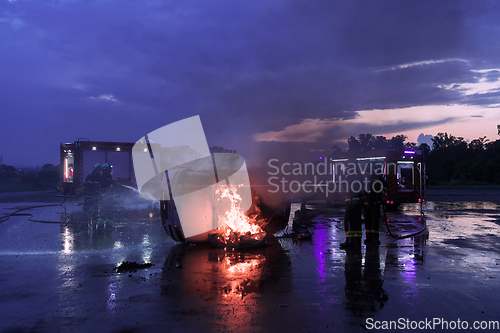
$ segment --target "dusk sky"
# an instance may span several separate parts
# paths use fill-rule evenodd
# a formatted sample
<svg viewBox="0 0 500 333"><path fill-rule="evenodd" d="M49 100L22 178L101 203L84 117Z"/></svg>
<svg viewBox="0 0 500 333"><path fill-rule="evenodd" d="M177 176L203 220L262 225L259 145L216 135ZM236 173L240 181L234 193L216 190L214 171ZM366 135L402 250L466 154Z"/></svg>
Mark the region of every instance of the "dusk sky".
<svg viewBox="0 0 500 333"><path fill-rule="evenodd" d="M496 125L500 123L500 3L496 1L405 1L262 0L102 1L79 0L48 1L0 0L0 108L2 116L0 135L0 153L5 164L32 166L59 162L59 144L85 138L92 140L133 142L157 128L194 115L200 115L209 144L234 149L251 161L275 151L326 153L334 143L345 142L349 136L367 133L390 136L406 134L415 143L420 134L429 135L445 132L470 140L486 135L492 142L498 138Z"/></svg>

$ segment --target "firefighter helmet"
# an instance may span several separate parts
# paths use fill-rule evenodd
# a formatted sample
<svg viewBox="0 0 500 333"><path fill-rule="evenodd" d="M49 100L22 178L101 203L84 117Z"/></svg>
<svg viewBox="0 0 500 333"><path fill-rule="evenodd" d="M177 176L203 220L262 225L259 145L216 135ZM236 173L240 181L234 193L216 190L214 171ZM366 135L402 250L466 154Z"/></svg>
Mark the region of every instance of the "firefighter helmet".
<svg viewBox="0 0 500 333"><path fill-rule="evenodd" d="M101 167L102 166L98 163L96 163L95 165L94 163L93 170L95 170Z"/></svg>

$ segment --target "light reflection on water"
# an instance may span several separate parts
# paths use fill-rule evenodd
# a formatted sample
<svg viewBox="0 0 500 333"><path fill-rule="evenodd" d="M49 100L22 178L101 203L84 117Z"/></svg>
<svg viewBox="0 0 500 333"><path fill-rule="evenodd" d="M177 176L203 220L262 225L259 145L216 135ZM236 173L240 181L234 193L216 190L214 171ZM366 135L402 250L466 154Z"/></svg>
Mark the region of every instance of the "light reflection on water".
<svg viewBox="0 0 500 333"><path fill-rule="evenodd" d="M71 253L73 251L74 235L67 226L64 226L63 229L64 230L61 234L63 245L63 249L62 251L67 254Z"/></svg>
<svg viewBox="0 0 500 333"><path fill-rule="evenodd" d="M429 218L428 219L430 238L433 244L443 247L453 248L463 254L477 258L478 260L485 255L485 251L496 251L498 244L498 235L500 235L500 216L498 210L500 206L496 203L488 202L431 202L427 204Z"/></svg>
<svg viewBox="0 0 500 333"><path fill-rule="evenodd" d="M500 204L496 203L483 201L479 201L475 202L427 202L425 206L427 211L433 211L454 210L498 210Z"/></svg>
<svg viewBox="0 0 500 333"><path fill-rule="evenodd" d="M173 292L184 308L189 306L180 295L200 298L200 300L216 299L217 313L222 317L230 311L235 317L227 322L227 327L238 329L242 318L256 315L253 311L262 307L258 301L263 289L264 284L278 257L294 266L306 257L312 259L313 269L309 272L304 272L301 276L314 276L314 288L310 288L321 301L320 310L335 304L335 300L332 296L332 281L340 275L346 285L346 295L341 295L357 315L372 313L400 295L388 295L384 294L393 281L387 278L389 276L402 286L399 291L414 298L422 297L422 288L428 288L421 280L422 268L427 265L426 256L437 249L445 249L450 256L459 255L467 259L467 263L474 262L483 265L482 270L498 271L498 266L490 267L498 255L498 237L500 230L498 204L486 202L456 202L452 203L428 202L424 204L425 218L419 215L420 204L404 204L399 212L387 212L395 231L408 232L420 230L425 220L428 226L428 233L412 238L396 240L387 235L384 224L381 225L382 245L379 252L368 252L364 246L360 257L350 256L337 245L345 239L340 211L314 219L312 240L297 244L288 239L279 239L275 245L279 254L270 256L266 250L243 254L236 252L226 252L216 249L203 249L191 252L189 248L181 250L184 254L179 258L180 268L165 264L165 279L170 274L182 282L181 288ZM151 262L152 251L159 242L150 228L145 230L140 227L133 227L122 221L109 223L105 226L76 222L70 219L61 225L61 252L67 254L88 249L97 250L120 250L134 246L138 247L137 252L143 262ZM107 309L113 310L116 303L116 286L111 283L108 287ZM280 266L272 275L283 279L294 280L289 267ZM354 292L369 292L366 297L355 298L347 292L354 287ZM466 267L462 261L457 260L447 266ZM66 265L60 271L65 271L73 269Z"/></svg>
<svg viewBox="0 0 500 333"><path fill-rule="evenodd" d="M314 248L314 252L316 260L318 264L317 272L319 277L318 281L318 285L323 285L327 277L327 269L325 261L327 254L327 248L329 247L327 244L327 229L325 228L315 229L315 241L317 245Z"/></svg>
<svg viewBox="0 0 500 333"><path fill-rule="evenodd" d="M205 307L208 301L211 306L207 311L212 314L207 325L215 331L244 331L244 325L250 325L250 319L273 315L264 309L269 305L260 296L265 292L279 292L290 285L285 278L290 276L288 272L290 267L283 262L289 262L284 250L277 242L273 242L270 246L242 251L226 251L205 245L187 246L183 244L177 245L172 248L163 267L163 293L166 297L165 301L173 303L176 312L184 313ZM225 320L216 320L223 317Z"/></svg>
<svg viewBox="0 0 500 333"><path fill-rule="evenodd" d="M151 255L153 251L153 245L150 240L150 238L148 234L144 234L142 238L142 246L143 246L141 258L144 263L150 263L151 261Z"/></svg>
<svg viewBox="0 0 500 333"><path fill-rule="evenodd" d="M107 294L108 292L108 296L107 303L106 301L108 311L113 311L116 305L116 283L112 283L108 285Z"/></svg>
<svg viewBox="0 0 500 333"><path fill-rule="evenodd" d="M141 217L137 215L131 215L130 218L114 218L85 220L80 212L72 214L62 214L60 218L60 230L61 252L67 254L84 251L109 250L122 250L128 247L139 247L143 259L149 261L153 250L158 243L168 240L165 234L158 233L160 226L159 222L154 218Z"/></svg>
<svg viewBox="0 0 500 333"><path fill-rule="evenodd" d="M346 294L346 306L357 314L370 312L371 303L362 297L357 298L352 295L359 291L360 295L366 292L366 279L371 277L376 279L380 271L380 283L383 283L386 274L396 273L397 281L402 287L401 292L410 299L418 298L422 293L422 288L429 288L428 283L419 276L422 269L426 264L426 256L429 249L440 249L447 251L439 254L454 258L459 255L467 258L467 266L474 262L488 267L480 267L486 273L499 270L495 263L498 253L500 226L499 204L488 202L428 202L423 205L425 215L420 215L420 204L403 204L400 210L395 212L387 212L387 218L392 232L399 236L411 234L423 230L424 232L415 237L399 240L394 239L387 234L385 223L381 224L382 240L382 250L377 259L364 248L359 255L345 254ZM342 228L342 216L338 213L314 218L313 250L316 266L318 296L323 297L325 290L324 285L328 284L329 274L336 274L325 260L325 253L331 252L330 258L334 262L342 257L343 251L338 251L338 244L345 239ZM287 245L290 251L294 251L294 247L282 240L283 246ZM453 265L465 267L466 264L452 261ZM423 229L427 223L427 230Z"/></svg>
<svg viewBox="0 0 500 333"><path fill-rule="evenodd" d="M409 286L404 292L418 294L425 284L416 284L419 271L425 264L426 251L438 251L444 260L438 264L432 262L433 271L445 270L449 272L456 270L462 271L466 269L470 271L471 265L476 266L476 274L488 274L493 271L499 272L500 270L494 261L498 256L498 248L500 241L500 216L498 211L500 204L491 202L480 201L476 202L428 202L424 204L424 209L428 232L422 236L416 237L411 249L405 249L404 245L395 256L398 258L397 263L403 263L403 265L395 265ZM400 211L391 217L395 219L404 219L407 215L411 217L418 212L419 204L405 204ZM395 241L400 244L407 244L411 240Z"/></svg>

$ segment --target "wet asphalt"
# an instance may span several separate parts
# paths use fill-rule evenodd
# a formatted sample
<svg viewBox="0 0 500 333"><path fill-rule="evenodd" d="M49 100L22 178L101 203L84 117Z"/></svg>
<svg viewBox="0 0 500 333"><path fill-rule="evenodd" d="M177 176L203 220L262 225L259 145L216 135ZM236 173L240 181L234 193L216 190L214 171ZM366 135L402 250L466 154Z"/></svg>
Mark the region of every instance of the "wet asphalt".
<svg viewBox="0 0 500 333"><path fill-rule="evenodd" d="M243 251L227 251L206 245L177 244L166 236L162 229L157 209L133 194L120 199L120 210L99 221L89 221L83 218L81 199L69 198L63 202L53 192L0 195L0 217L32 206L54 205L22 210L18 215L0 221L0 332L367 332L392 321L398 323L401 332L418 331L400 325L434 320L435 326L420 331L451 331L450 324L466 321L470 330L475 322L500 321L500 237L500 190L431 190L421 216L418 204L406 204L397 212L387 212L389 228L396 237L423 231L418 236L398 240L390 235L385 224L381 224L381 246L373 248L362 247L361 252L340 250L339 243L344 241L343 206L308 205L312 218L312 238L298 241L291 238L268 238L269 246ZM154 264L148 268L120 272L115 268L125 261ZM482 332L498 331L490 327ZM447 330L442 321L449 322Z"/></svg>

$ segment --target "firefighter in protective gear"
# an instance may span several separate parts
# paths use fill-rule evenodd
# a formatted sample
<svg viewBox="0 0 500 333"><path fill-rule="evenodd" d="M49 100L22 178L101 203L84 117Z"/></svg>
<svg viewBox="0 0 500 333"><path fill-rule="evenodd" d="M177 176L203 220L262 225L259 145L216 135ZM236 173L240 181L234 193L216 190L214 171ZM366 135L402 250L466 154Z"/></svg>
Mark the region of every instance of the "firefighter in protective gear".
<svg viewBox="0 0 500 333"><path fill-rule="evenodd" d="M115 195L113 186L112 173L112 166L108 163L104 163L102 167L102 172L100 181L101 185L101 198L102 208L104 215L109 215L113 211L114 203L114 197Z"/></svg>
<svg viewBox="0 0 500 333"><path fill-rule="evenodd" d="M83 187L84 203L83 208L84 212L90 219L98 217L101 192L101 165L98 163L94 165L92 173L87 176L84 183Z"/></svg>
<svg viewBox="0 0 500 333"><path fill-rule="evenodd" d="M104 163L102 167L102 175L101 184L103 193L112 191L113 187L112 176L112 166L108 163Z"/></svg>
<svg viewBox="0 0 500 333"><path fill-rule="evenodd" d="M387 190L387 186L381 170L374 173L370 180L370 192L366 194L366 200L363 206L363 214L365 222L365 227L366 235L365 244L368 245L376 246L380 245L379 236L380 210L382 202L382 196Z"/></svg>
<svg viewBox="0 0 500 333"><path fill-rule="evenodd" d="M346 206L344 220L344 228L346 237L346 241L340 244L340 248L346 249L350 248L361 249L361 238L362 236L361 219L363 204L363 190L362 186L357 186L357 183L362 184L361 179L357 179L360 177L350 177L350 190L346 200Z"/></svg>

